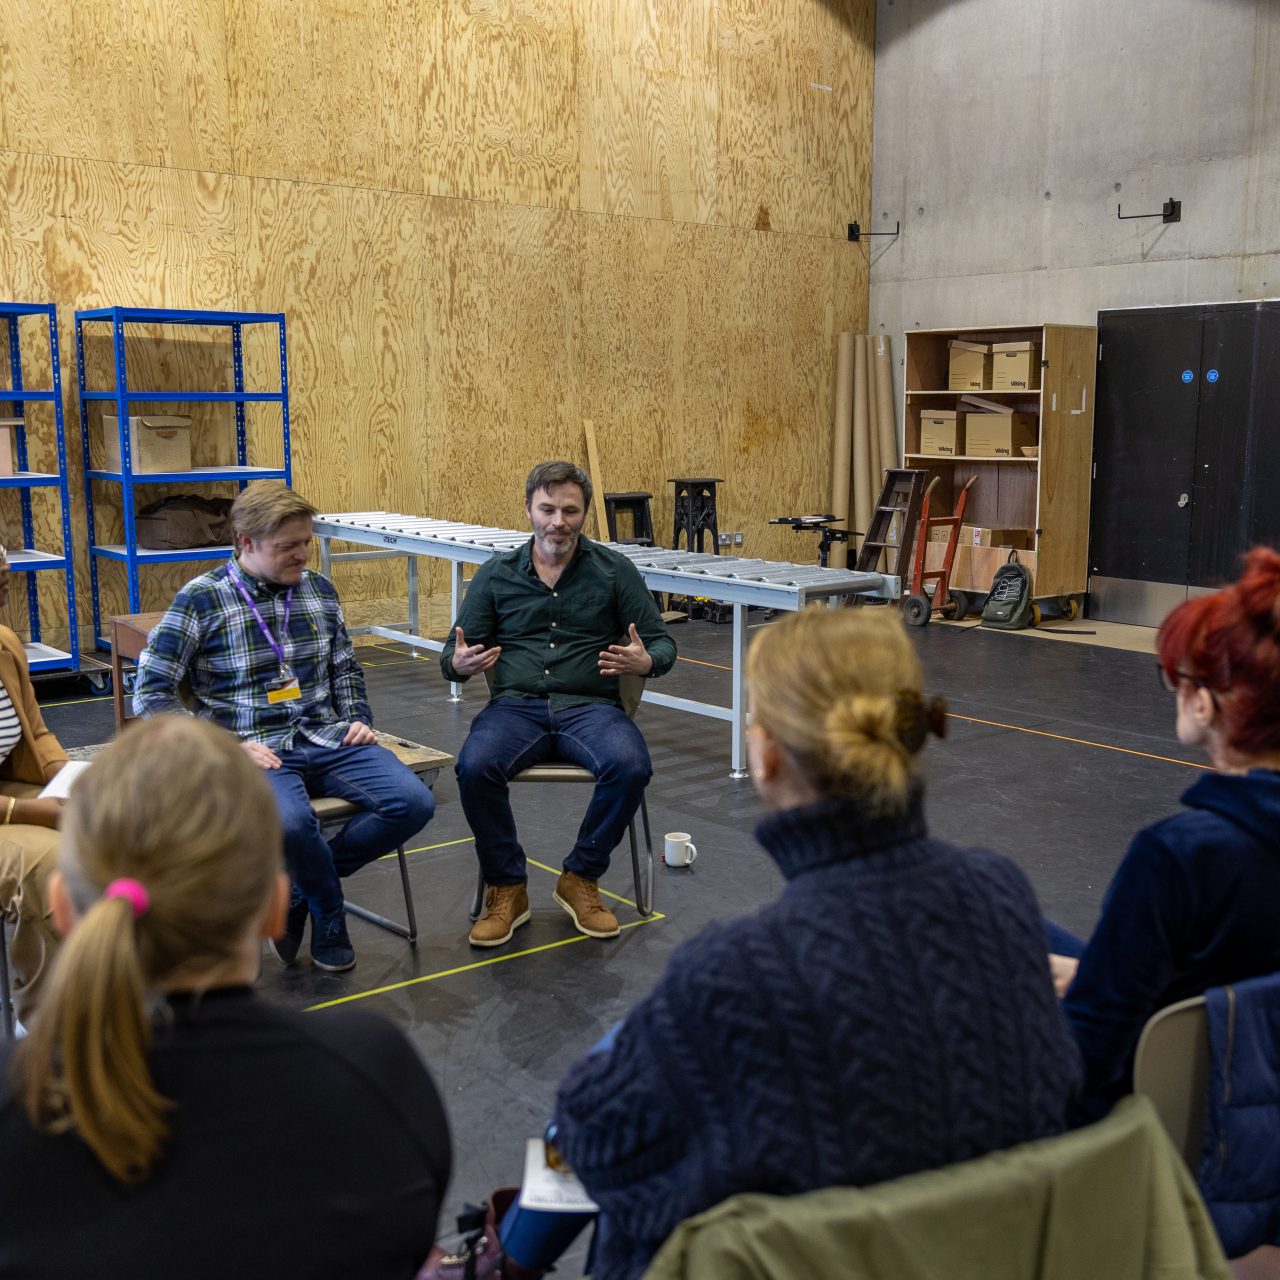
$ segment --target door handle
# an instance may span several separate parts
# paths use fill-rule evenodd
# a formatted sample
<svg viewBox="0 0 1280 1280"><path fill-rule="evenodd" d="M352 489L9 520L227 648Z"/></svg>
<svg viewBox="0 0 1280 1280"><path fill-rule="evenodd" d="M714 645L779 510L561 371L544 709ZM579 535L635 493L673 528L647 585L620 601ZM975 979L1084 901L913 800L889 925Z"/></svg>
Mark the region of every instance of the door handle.
<svg viewBox="0 0 1280 1280"><path fill-rule="evenodd" d="M1079 409L1074 409L1070 411L1073 416L1083 415L1086 411L1087 397L1087 386L1081 385L1081 404Z"/></svg>
<svg viewBox="0 0 1280 1280"><path fill-rule="evenodd" d="M1179 508L1185 507L1189 501L1189 495L1183 492L1180 496L1177 504Z"/></svg>

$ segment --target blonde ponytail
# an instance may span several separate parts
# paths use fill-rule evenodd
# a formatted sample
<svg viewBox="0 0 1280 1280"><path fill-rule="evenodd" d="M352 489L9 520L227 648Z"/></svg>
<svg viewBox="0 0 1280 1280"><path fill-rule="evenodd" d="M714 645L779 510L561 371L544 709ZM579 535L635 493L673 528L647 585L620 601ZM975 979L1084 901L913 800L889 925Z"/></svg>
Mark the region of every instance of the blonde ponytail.
<svg viewBox="0 0 1280 1280"><path fill-rule="evenodd" d="M809 608L759 632L749 653L748 672L755 719L781 742L819 794L856 796L873 815L905 811L916 774L916 758L929 732L945 732L945 709L938 699L926 704L921 694L922 675L916 655L897 616L886 609L839 609Z"/></svg>
<svg viewBox="0 0 1280 1280"><path fill-rule="evenodd" d="M80 917L61 948L30 1035L15 1049L13 1087L36 1127L51 1133L75 1132L114 1178L126 1183L144 1179L162 1155L168 1136L169 1102L156 1090L149 1068L152 1008L167 987L215 986L233 971L247 932L261 919L282 861L279 818L268 782L231 735L205 722L187 717L159 717L137 726L106 749L76 783L65 813L59 863L68 897Z"/></svg>

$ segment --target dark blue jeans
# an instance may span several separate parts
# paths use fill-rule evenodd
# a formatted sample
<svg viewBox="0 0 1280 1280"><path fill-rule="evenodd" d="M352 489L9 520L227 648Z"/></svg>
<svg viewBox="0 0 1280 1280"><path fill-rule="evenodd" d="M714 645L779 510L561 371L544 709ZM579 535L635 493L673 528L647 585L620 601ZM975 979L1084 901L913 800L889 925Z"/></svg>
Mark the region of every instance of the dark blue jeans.
<svg viewBox="0 0 1280 1280"><path fill-rule="evenodd" d="M558 760L587 768L598 779L574 844L563 869L596 881L607 871L612 850L617 846L636 811L653 770L641 732L619 707L595 703L554 711L546 699L504 698L491 703L476 716L455 765L462 807L474 837L486 885L522 884L527 878L525 855L517 837L509 796L509 779L529 766Z"/></svg>
<svg viewBox="0 0 1280 1280"><path fill-rule="evenodd" d="M342 909L343 893L339 880L393 849L424 827L434 813L434 798L430 789L389 750L375 744L329 748L303 743L290 750L276 750L282 767L265 771L275 793L284 834L284 856L290 876L308 900L313 917L330 918ZM360 805L364 811L351 819L329 842L323 836L309 797L334 796Z"/></svg>

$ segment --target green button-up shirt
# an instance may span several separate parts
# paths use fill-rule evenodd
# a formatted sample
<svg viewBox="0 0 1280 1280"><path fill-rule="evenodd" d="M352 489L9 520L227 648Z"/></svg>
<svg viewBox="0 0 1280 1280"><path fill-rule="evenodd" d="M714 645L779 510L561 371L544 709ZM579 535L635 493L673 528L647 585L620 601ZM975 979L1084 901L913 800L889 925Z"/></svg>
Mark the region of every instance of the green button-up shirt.
<svg viewBox="0 0 1280 1280"><path fill-rule="evenodd" d="M532 557L532 540L483 564L471 581L454 627L462 627L467 645L501 646L502 653L491 674L491 697L548 698L554 708L594 702L619 704L618 678L598 672L598 654L609 645L625 640L629 624L633 622L653 662L652 677L667 673L674 663L677 649L639 572L625 557L582 536L577 551L553 588L540 581ZM448 680L463 680L451 664L457 633L452 628L441 657L441 669Z"/></svg>

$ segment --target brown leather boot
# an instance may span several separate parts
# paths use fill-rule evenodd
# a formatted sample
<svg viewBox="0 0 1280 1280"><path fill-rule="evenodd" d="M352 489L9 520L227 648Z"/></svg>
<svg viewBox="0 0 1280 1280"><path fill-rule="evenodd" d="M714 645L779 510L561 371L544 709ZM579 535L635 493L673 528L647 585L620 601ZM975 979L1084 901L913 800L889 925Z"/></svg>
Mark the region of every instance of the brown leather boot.
<svg viewBox="0 0 1280 1280"><path fill-rule="evenodd" d="M597 881L586 879L566 870L558 879L554 898L571 916L577 929L588 936L599 938L617 937L620 931L616 916L604 906L599 897Z"/></svg>
<svg viewBox="0 0 1280 1280"><path fill-rule="evenodd" d="M470 944L475 947L496 947L510 940L515 929L527 923L530 918L527 890L524 884L499 886L487 885L484 910L471 929L469 937Z"/></svg>

